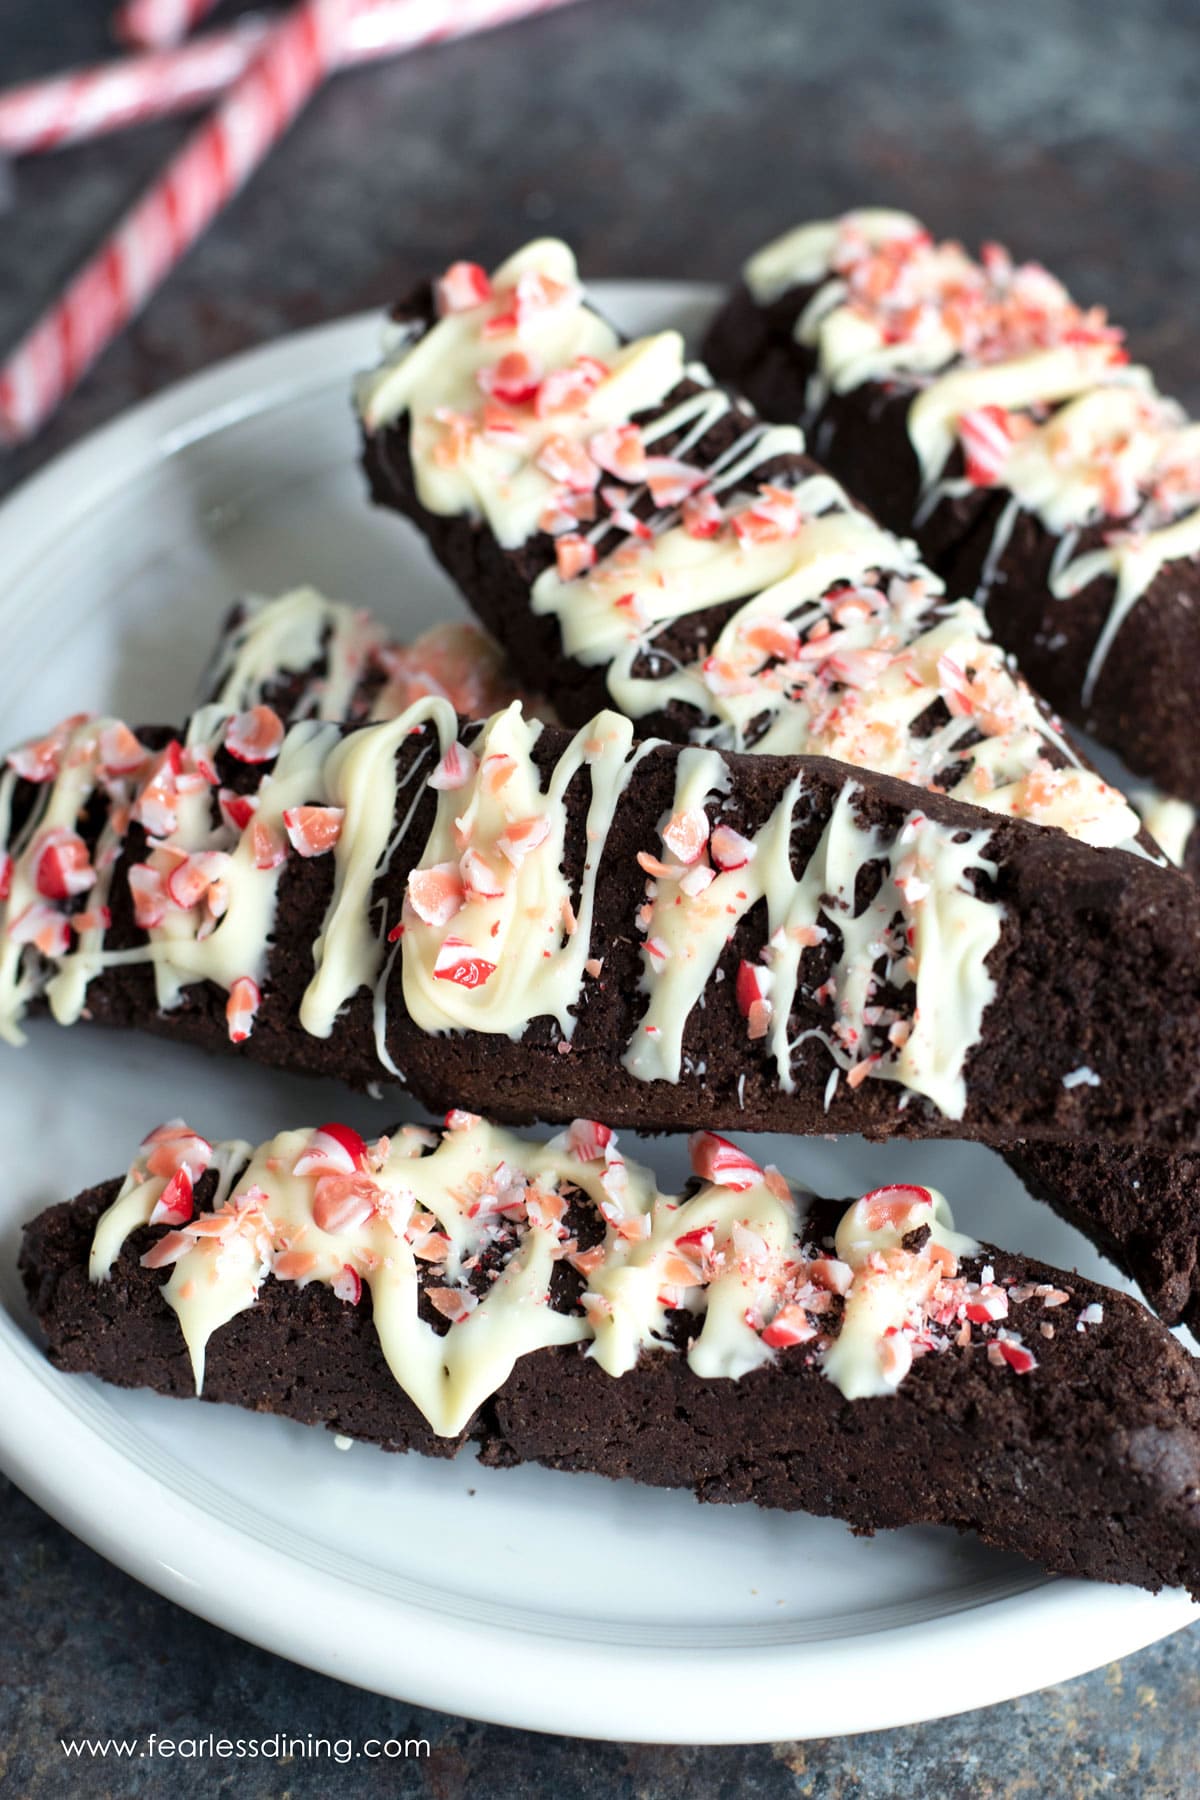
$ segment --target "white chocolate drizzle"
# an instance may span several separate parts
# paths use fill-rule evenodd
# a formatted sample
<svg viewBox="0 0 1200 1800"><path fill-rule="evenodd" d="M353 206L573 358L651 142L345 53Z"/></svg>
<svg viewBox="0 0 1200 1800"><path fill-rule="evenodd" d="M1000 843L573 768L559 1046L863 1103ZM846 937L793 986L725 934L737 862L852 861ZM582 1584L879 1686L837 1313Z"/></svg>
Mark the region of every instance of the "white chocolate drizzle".
<svg viewBox="0 0 1200 1800"><path fill-rule="evenodd" d="M1185 865L1188 845L1197 822L1197 808L1187 801L1165 794L1149 785L1133 790L1131 800L1146 828L1173 865L1180 868Z"/></svg>
<svg viewBox="0 0 1200 1800"><path fill-rule="evenodd" d="M799 455L804 441L795 428L763 426L695 366L685 372L698 389L637 426L611 408L611 381L560 395L552 384L571 376L579 346L571 335L533 342L549 317L585 309L569 251L544 243L522 252L489 280L477 269L466 289L467 305L401 346L398 358L364 392L365 418L372 429L410 409L413 462L440 470L424 502L439 511L484 512L504 545L514 541L495 522L496 507L515 493L493 469L499 382L512 483L536 480L544 511L523 524L557 534L559 559L534 580L531 609L556 618L565 652L587 666L606 666L606 686L620 710L636 720L678 702L697 710L692 742L768 753L825 754L960 794L999 812L1061 826L1090 843L1134 848L1137 819L1118 793L1080 765L989 639L980 613L963 602L943 620L933 617L941 587L920 565L915 550L861 515L832 477L818 471L783 489L755 478L775 458ZM680 619L739 601L709 655L677 663L663 634ZM563 298L530 311L527 332L492 331L529 275L557 284ZM701 469L682 461L732 411L738 426L726 448ZM918 229L905 215L865 215L862 228L889 239ZM554 493L548 497L543 463L549 425L558 424ZM952 715L944 727L918 736L912 727L939 701ZM490 498L466 492L457 477L476 482L486 466L499 484ZM960 741L980 732L989 742L963 751ZM417 430L420 416L437 425L429 441ZM670 458L652 454L663 440L673 440ZM650 360L660 357L659 339L644 345ZM657 397L638 391L638 409Z"/></svg>
<svg viewBox="0 0 1200 1800"><path fill-rule="evenodd" d="M359 382L358 405L368 429L381 430L407 412L411 422L411 452L420 500L428 510L445 515L468 513L485 519L502 545L512 549L529 539L557 488L559 478L542 466L557 446L581 447L587 437L657 403L683 376L683 344L678 332L667 332L626 345L583 300L573 256L564 243L544 239L525 246L493 273L487 296L477 304L445 315L422 336L402 338L395 358ZM584 358L604 370L581 405L517 414L500 389L486 406L479 377L507 356L519 356L536 373L564 370Z"/></svg>
<svg viewBox="0 0 1200 1800"><path fill-rule="evenodd" d="M343 824L335 848L335 886L314 952L315 972L300 1007L299 1021L304 1030L317 1037L329 1037L341 1007L362 987L375 987L383 960L386 920L372 927L370 897L376 881L385 871L398 843L405 835L422 793L419 784L414 787L407 816L396 822L398 795L396 756L408 738L432 723L440 756L456 741L457 718L448 701L433 697L415 703L396 720L349 734L336 746L324 769L324 785L330 801L344 812ZM419 757L410 767L405 782L415 784L417 775L430 772Z"/></svg>
<svg viewBox="0 0 1200 1800"><path fill-rule="evenodd" d="M625 1161L609 1128L582 1120L547 1144L532 1143L467 1114L452 1114L442 1135L411 1126L371 1144L343 1125L285 1132L254 1150L240 1142L211 1145L177 1121L150 1134L96 1230L88 1269L93 1283L106 1281L129 1234L150 1223L170 1226L141 1257L146 1267L172 1269L162 1297L176 1312L199 1392L203 1390L207 1347L214 1333L258 1301L264 1281L326 1284L349 1306L369 1288L375 1333L396 1382L437 1434L455 1437L505 1383L519 1358L551 1346L578 1345L613 1379L632 1371L646 1353L683 1354L699 1379L738 1379L786 1354L802 1354L851 1400L893 1393L918 1356L987 1339L987 1358L1026 1373L1036 1364L999 1322L1009 1317L1009 1295L986 1267L977 1283L958 1274L958 1258L977 1254L980 1246L954 1232L948 1205L934 1190L904 1186L875 1190L846 1213L831 1244L806 1242L812 1198L723 1139L704 1132L691 1141L696 1181L682 1195L661 1192L649 1169ZM194 1213L191 1188L209 1168L219 1176L208 1210ZM556 1269L565 1261L576 1276L573 1295L550 1299ZM1058 1290L1028 1289L1051 1305L1070 1297Z"/></svg>
<svg viewBox="0 0 1200 1800"><path fill-rule="evenodd" d="M224 638L206 687L213 703L229 713L244 712L261 703L281 676L308 676L316 665L323 665L323 676L307 682L290 714L291 720L310 716L329 723L347 719L367 669L382 647L382 632L369 613L326 598L311 586L302 586L270 600L252 596L242 601L242 617Z"/></svg>
<svg viewBox="0 0 1200 1800"><path fill-rule="evenodd" d="M633 751L633 724L619 715L603 712L577 733L559 758L543 790L532 754L542 728L514 705L488 722L464 759L462 782L442 789L431 836L409 882L403 917L402 968L405 1007L422 1030L477 1029L520 1037L533 1018L553 1017L566 1044L573 1036L591 945L596 888L603 850L620 797L648 743ZM568 788L586 770L591 786L584 830L587 850L577 892L573 893L564 870Z"/></svg>
<svg viewBox="0 0 1200 1800"><path fill-rule="evenodd" d="M300 678L286 715L287 723L310 717L329 722L388 721L428 694L444 698L464 717L485 717L519 695L497 646L478 625L466 620L438 622L409 642L388 639L381 623L364 610L326 598L309 586L269 599L251 597L242 601L243 617L224 635L203 689L213 703L230 712L247 711L269 700L276 705L282 678Z"/></svg>
<svg viewBox="0 0 1200 1800"><path fill-rule="evenodd" d="M1076 307L1059 283L1038 265L1016 266L999 246L988 246L981 266L954 243L935 244L917 222L899 214L861 212L792 231L751 260L744 273L753 298L766 305L795 283L817 288L795 323L795 338L816 353L818 368L808 398L811 411L819 408L830 391L844 393L869 381L899 381L914 390L907 427L923 480L922 518L942 499L997 485L1011 496L999 519L983 585L995 570L1019 511L1031 512L1055 535L1118 521L1099 548L1059 559L1050 585L1057 598L1068 598L1097 577L1114 581L1114 600L1081 679L1081 702L1087 707L1120 629L1167 563L1200 556L1200 427L1186 425L1179 408L1156 393L1146 370L1129 367L1119 337L1099 310ZM957 443L965 456L965 476L944 480L944 469Z"/></svg>
<svg viewBox="0 0 1200 1800"><path fill-rule="evenodd" d="M739 921L761 900L767 911L760 969L751 974L766 1009L764 1030L782 1091L794 1091L793 1054L807 1039L819 1039L853 1088L867 1078L888 1080L929 1099L946 1117L961 1118L966 1106L965 1062L981 1034L984 1014L996 991L986 963L1002 932L1004 908L974 891L973 878L996 874L984 853L990 832L962 833L913 813L891 841L857 821L858 788L846 782L802 874L793 873L792 838L805 790L803 775L792 780L769 820L733 853L733 866L706 814L706 796L723 788L724 766L714 752L681 751L673 811L661 828L664 858L653 870L644 911L643 982L648 1004L624 1057L624 1066L641 1080L679 1080L686 1024L709 984ZM826 976L814 991L802 979L802 958L835 936L838 944ZM791 1036L792 1017L800 997L828 1011L828 1021ZM882 874L877 893L860 912L855 898L860 872L874 864ZM908 1011L880 1003L884 981L899 990L914 989ZM691 854L682 864L673 850L683 842Z"/></svg>
<svg viewBox="0 0 1200 1800"><path fill-rule="evenodd" d="M894 1393L911 1364L913 1335L924 1330L926 1307L947 1275L955 1275L957 1258L978 1253L979 1244L955 1232L949 1206L937 1190L898 1187L865 1196L841 1218L835 1237L836 1256L853 1272L840 1330L825 1359L825 1373L849 1400ZM918 1250L906 1249L902 1241L913 1232L928 1232L927 1242Z"/></svg>

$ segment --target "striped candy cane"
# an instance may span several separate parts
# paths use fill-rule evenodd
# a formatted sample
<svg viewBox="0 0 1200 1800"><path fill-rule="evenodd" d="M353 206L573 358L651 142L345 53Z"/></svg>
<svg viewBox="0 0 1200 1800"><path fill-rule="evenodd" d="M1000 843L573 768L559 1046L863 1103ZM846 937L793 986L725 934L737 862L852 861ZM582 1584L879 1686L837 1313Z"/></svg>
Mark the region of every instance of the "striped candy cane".
<svg viewBox="0 0 1200 1800"><path fill-rule="evenodd" d="M270 27L269 19L249 14L228 28L212 30L177 48L121 58L0 91L0 153L17 156L56 150L137 124L198 108L216 98L245 73ZM350 67L438 41L445 41L566 4L571 0L448 0L355 0L338 68Z"/></svg>
<svg viewBox="0 0 1200 1800"><path fill-rule="evenodd" d="M266 21L254 17L228 30L210 33L176 49L123 58L0 92L0 151L15 156L60 148L138 123L199 107L222 93L246 72L270 27Z"/></svg>
<svg viewBox="0 0 1200 1800"><path fill-rule="evenodd" d="M137 312L222 206L239 190L329 69L456 38L571 3L567 0L304 0L278 24L243 26L259 33L248 52L249 62L211 119L196 131L149 190L0 367L0 440L19 442L33 435L111 340ZM0 95L0 126L4 119L4 96ZM52 129L70 130L60 118Z"/></svg>
<svg viewBox="0 0 1200 1800"><path fill-rule="evenodd" d="M12 440L29 436L80 378L118 330L129 321L223 205L237 192L289 125L333 64L348 15L350 0L303 0L266 36L252 63L212 116L169 162L164 172L70 284L60 300L22 342L0 371L0 431Z"/></svg>
<svg viewBox="0 0 1200 1800"><path fill-rule="evenodd" d="M218 0L125 0L113 15L112 26L113 34L121 42L141 48L162 49L179 44L214 7Z"/></svg>

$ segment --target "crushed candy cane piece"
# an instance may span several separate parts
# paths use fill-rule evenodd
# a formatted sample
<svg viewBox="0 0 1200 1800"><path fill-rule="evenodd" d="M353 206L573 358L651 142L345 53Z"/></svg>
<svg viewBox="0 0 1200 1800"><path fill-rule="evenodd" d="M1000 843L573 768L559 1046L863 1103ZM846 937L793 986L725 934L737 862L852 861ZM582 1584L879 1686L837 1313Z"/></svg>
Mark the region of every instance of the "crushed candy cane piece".
<svg viewBox="0 0 1200 1800"><path fill-rule="evenodd" d="M725 522L724 512L715 495L710 491L691 494L684 500L682 508L682 520L684 529L689 536L698 539L707 539L719 534Z"/></svg>
<svg viewBox="0 0 1200 1800"><path fill-rule="evenodd" d="M573 440L562 435L552 435L546 439L535 458L536 466L553 481L562 483L572 492L588 492L596 486L600 477L600 470L585 448Z"/></svg>
<svg viewBox="0 0 1200 1800"><path fill-rule="evenodd" d="M133 903L135 924L142 930L152 930L161 925L166 916L168 898L163 877L159 871L146 864L135 864L129 870L128 883Z"/></svg>
<svg viewBox="0 0 1200 1800"><path fill-rule="evenodd" d="M99 735L97 747L101 766L106 774L113 777L132 774L142 767L150 754L129 727L120 721L114 721L102 729Z"/></svg>
<svg viewBox="0 0 1200 1800"><path fill-rule="evenodd" d="M242 1043L250 1037L261 1002L261 991L258 985L252 978L243 976L235 979L230 990L226 1011L229 1040L235 1044Z"/></svg>
<svg viewBox="0 0 1200 1800"><path fill-rule="evenodd" d="M496 840L496 847L512 866L519 869L527 856L544 844L550 836L550 820L544 815L536 815L529 818L510 822Z"/></svg>
<svg viewBox="0 0 1200 1800"><path fill-rule="evenodd" d="M449 923L461 909L465 898L465 888L459 866L452 862L445 862L426 869L415 869L410 874L407 887L407 897L415 913L425 924L434 927L442 927Z"/></svg>
<svg viewBox="0 0 1200 1800"><path fill-rule="evenodd" d="M466 261L459 261L450 265L434 285L438 315L442 317L471 310L487 303L493 296L493 288L487 272L478 264Z"/></svg>
<svg viewBox="0 0 1200 1800"><path fill-rule="evenodd" d="M691 865L701 857L709 840L710 830L708 818L703 808L695 808L674 814L661 832L663 843L685 865Z"/></svg>
<svg viewBox="0 0 1200 1800"><path fill-rule="evenodd" d="M170 1177L182 1168L187 1170L194 1184L209 1165L212 1155L212 1144L195 1132L181 1119L175 1119L153 1129L139 1145L139 1153L150 1152L144 1158L147 1171L152 1175Z"/></svg>
<svg viewBox="0 0 1200 1800"><path fill-rule="evenodd" d="M562 581L573 580L595 565L597 558L596 546L577 533L569 532L556 538L555 548L557 573Z"/></svg>
<svg viewBox="0 0 1200 1800"><path fill-rule="evenodd" d="M476 372L476 381L483 392L510 406L519 406L533 400L544 376L540 364L526 352L514 350L505 353L493 364L482 367Z"/></svg>
<svg viewBox="0 0 1200 1800"><path fill-rule="evenodd" d="M381 1190L363 1173L348 1174L336 1172L319 1173L313 1196L313 1220L318 1228L330 1234L337 1234L360 1229L368 1222L379 1208Z"/></svg>
<svg viewBox="0 0 1200 1800"><path fill-rule="evenodd" d="M429 787L439 791L456 791L468 785L475 775L478 766L477 759L469 749L456 741L449 746L427 783Z"/></svg>
<svg viewBox="0 0 1200 1800"><path fill-rule="evenodd" d="M966 478L974 486L992 486L999 483L1012 446L1012 429L1009 414L1000 406L987 405L962 413L956 422L964 459Z"/></svg>
<svg viewBox="0 0 1200 1800"><path fill-rule="evenodd" d="M176 1227L187 1225L194 1215L193 1181L185 1164L179 1167L171 1177L154 1207L149 1220L150 1225L167 1224Z"/></svg>
<svg viewBox="0 0 1200 1800"><path fill-rule="evenodd" d="M594 1120L586 1119L574 1119L566 1132L567 1144L570 1154L583 1163L602 1160L615 1150L616 1136L611 1128Z"/></svg>
<svg viewBox="0 0 1200 1800"><path fill-rule="evenodd" d="M34 884L39 894L54 901L72 898L88 891L96 882L97 874L91 863L87 845L77 833L61 827L55 827L42 832L36 840L33 849L33 866Z"/></svg>
<svg viewBox="0 0 1200 1800"><path fill-rule="evenodd" d="M440 947L434 965L433 974L436 979L448 980L461 987L473 989L484 985L495 972L497 965L482 956L463 940L448 936Z"/></svg>
<svg viewBox="0 0 1200 1800"><path fill-rule="evenodd" d="M362 1282L358 1271L348 1264L344 1264L332 1284L332 1290L336 1298L350 1305L359 1305L362 1293Z"/></svg>
<svg viewBox="0 0 1200 1800"><path fill-rule="evenodd" d="M285 736L285 728L278 714L267 705L258 705L248 711L232 716L226 727L224 745L230 755L242 762L256 764L272 761L277 757Z"/></svg>
<svg viewBox="0 0 1200 1800"><path fill-rule="evenodd" d="M763 1171L746 1153L728 1140L712 1132L694 1133L689 1140L689 1155L692 1169L700 1178L737 1191L747 1190L763 1181Z"/></svg>
<svg viewBox="0 0 1200 1800"><path fill-rule="evenodd" d="M335 847L339 839L345 814L343 807L303 805L283 811L283 821L290 842L301 856L312 857L327 853Z"/></svg>
<svg viewBox="0 0 1200 1800"><path fill-rule="evenodd" d="M317 1128L312 1134L308 1145L294 1164L293 1173L300 1176L319 1170L350 1174L365 1167L367 1158L367 1144L359 1133L351 1127L337 1123L328 1123Z"/></svg>
<svg viewBox="0 0 1200 1800"><path fill-rule="evenodd" d="M258 804L257 796L241 795L228 788L220 788L218 794L218 803L222 818L229 827L240 834L249 826L257 810Z"/></svg>
<svg viewBox="0 0 1200 1800"><path fill-rule="evenodd" d="M732 828L722 824L713 829L710 846L710 851L714 864L724 872L746 866L755 856L757 847L754 843Z"/></svg>

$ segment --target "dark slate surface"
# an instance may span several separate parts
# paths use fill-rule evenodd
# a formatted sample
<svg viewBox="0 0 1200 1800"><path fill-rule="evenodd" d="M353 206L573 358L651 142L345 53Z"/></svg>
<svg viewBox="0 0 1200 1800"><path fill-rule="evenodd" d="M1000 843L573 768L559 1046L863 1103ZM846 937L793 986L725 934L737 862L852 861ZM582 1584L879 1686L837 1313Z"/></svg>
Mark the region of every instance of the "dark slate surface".
<svg viewBox="0 0 1200 1800"><path fill-rule="evenodd" d="M589 0L573 11L345 78L330 88L35 445L0 462L0 491L139 397L238 348L389 297L417 274L465 251L488 263L535 229L570 235L589 274L726 277L752 246L794 220L869 199L908 205L944 232L1005 239L1052 264L1082 297L1107 302L1167 387L1200 402L1193 319L1200 278L1200 177L1194 116L1200 44L1191 0L1009 0L1001 7L956 0L736 0ZM857 1739L732 1750L645 1749L539 1738L389 1703L287 1665L181 1613L86 1551L17 1492L0 1483L0 1791L18 1796L233 1791L244 1797L343 1794L636 1796L735 1795L974 1797L1138 1795L1139 1800L1181 1800L1200 1792L1200 1638L1191 1631L1081 1681L967 1718ZM171 123L15 168L0 225L0 345L9 343L184 132ZM318 1736L427 1738L430 1755L388 1765L269 1760L189 1768L151 1760L66 1765L57 1742L65 1733L265 1734L281 1725ZM0 0L0 79L17 80L103 54L105 0Z"/></svg>

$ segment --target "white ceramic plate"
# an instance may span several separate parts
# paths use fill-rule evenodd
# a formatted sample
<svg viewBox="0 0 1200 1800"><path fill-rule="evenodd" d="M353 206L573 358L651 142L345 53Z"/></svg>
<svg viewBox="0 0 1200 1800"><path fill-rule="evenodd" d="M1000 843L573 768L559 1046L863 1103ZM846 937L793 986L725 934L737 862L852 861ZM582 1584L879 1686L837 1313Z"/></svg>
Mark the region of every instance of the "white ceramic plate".
<svg viewBox="0 0 1200 1800"><path fill-rule="evenodd" d="M122 1168L147 1127L179 1112L209 1134L256 1137L332 1114L378 1128L399 1109L145 1040L37 1023L24 1052L0 1050L0 1393L0 1458L11 1476L66 1525L128 1571L193 1611L279 1653L371 1689L490 1720L578 1735L688 1742L819 1736L897 1725L997 1701L1082 1672L1170 1633L1197 1615L1186 1599L1052 1579L943 1530L913 1530L860 1541L832 1522L695 1504L690 1497L530 1469L508 1472L390 1457L361 1445L341 1454L328 1434L236 1411L125 1393L55 1373L40 1357L14 1269L20 1225L44 1206ZM403 632L461 607L412 531L365 504L348 397L350 373L374 359L374 318L326 326L230 362L147 403L58 461L0 510L0 735L8 742L76 710L104 707L141 721L182 717L226 604L240 590L277 591L302 579L374 608ZM953 1197L966 1229L1112 1279L1085 1242L1030 1202L989 1152L959 1145L890 1148L774 1139L758 1148L821 1191L855 1194L884 1180L929 1179ZM632 332L700 323L713 295L682 286L613 284L600 291L615 320ZM679 1146L646 1148L668 1179L683 1178Z"/></svg>

